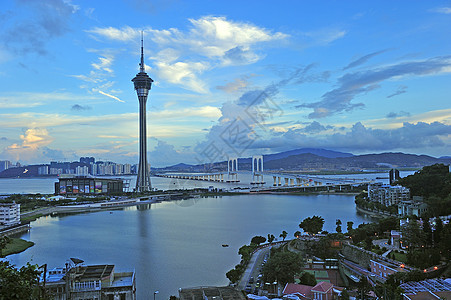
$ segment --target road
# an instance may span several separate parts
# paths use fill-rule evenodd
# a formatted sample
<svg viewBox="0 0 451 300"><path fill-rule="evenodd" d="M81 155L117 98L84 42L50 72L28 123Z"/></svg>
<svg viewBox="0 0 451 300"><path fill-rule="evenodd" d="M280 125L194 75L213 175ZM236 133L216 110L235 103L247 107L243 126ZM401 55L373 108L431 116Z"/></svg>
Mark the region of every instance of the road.
<svg viewBox="0 0 451 300"><path fill-rule="evenodd" d="M282 242L273 244L270 246L265 247L258 250L253 254L248 265L236 287L241 290L245 290L247 285L251 285L251 293L256 295L255 290L259 284L258 290L259 288L260 290L265 283L261 281L259 277L258 277L261 273L261 269L265 259L265 256L268 260L270 253L270 249L273 247L279 247L287 242L288 241ZM254 282L250 284L249 281L253 276Z"/></svg>

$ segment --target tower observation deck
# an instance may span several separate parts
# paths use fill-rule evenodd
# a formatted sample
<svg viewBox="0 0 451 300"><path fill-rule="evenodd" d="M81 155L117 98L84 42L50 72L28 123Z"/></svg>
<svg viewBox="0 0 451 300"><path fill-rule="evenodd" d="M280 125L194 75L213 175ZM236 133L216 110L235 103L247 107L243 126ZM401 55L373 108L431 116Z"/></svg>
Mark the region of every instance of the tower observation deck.
<svg viewBox="0 0 451 300"><path fill-rule="evenodd" d="M145 192L151 190L150 172L147 157L147 139L146 116L146 105L149 91L150 91L153 80L148 75L145 71L143 48L143 38L141 38L141 52L140 71L132 80L135 90L136 90L139 102L139 161L136 185L136 192Z"/></svg>

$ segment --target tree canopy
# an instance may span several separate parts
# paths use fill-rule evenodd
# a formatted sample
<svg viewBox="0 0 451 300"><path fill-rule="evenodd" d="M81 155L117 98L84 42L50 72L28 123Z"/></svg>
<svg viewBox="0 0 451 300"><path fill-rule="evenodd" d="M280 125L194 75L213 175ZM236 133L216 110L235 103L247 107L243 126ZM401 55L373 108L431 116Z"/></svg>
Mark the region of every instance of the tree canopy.
<svg viewBox="0 0 451 300"><path fill-rule="evenodd" d="M0 299L19 300L40 299L39 292L39 277L40 271L38 271L37 266L27 263L27 265L17 269L7 261L0 261Z"/></svg>
<svg viewBox="0 0 451 300"><path fill-rule="evenodd" d="M271 282L276 281L283 286L287 283L294 282L294 276L301 271L304 263L301 255L296 253L290 252L275 252L269 259L262 269L264 277L267 282Z"/></svg>
<svg viewBox="0 0 451 300"><path fill-rule="evenodd" d="M310 234L315 234L321 231L325 222L323 218L315 215L315 216L304 219L299 225L299 227Z"/></svg>
<svg viewBox="0 0 451 300"><path fill-rule="evenodd" d="M254 236L251 240L251 244L255 244L258 245L262 243L266 242L266 238L262 236Z"/></svg>
<svg viewBox="0 0 451 300"><path fill-rule="evenodd" d="M396 182L410 189L411 195L416 196L423 196L425 201L428 205L428 216L438 216L451 214L451 174L449 171L449 167L443 164L434 164L436 165L426 166L421 170L412 175L400 179Z"/></svg>

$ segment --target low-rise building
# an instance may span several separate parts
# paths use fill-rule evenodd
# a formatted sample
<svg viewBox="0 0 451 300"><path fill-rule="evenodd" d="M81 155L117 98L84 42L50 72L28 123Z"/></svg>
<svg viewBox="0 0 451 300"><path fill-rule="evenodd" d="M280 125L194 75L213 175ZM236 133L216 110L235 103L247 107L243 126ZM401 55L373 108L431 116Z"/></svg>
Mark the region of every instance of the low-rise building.
<svg viewBox="0 0 451 300"><path fill-rule="evenodd" d="M105 299L136 300L136 293L135 272L114 272L114 265L83 265L81 260L75 259L71 259L64 268L55 268L48 271L45 276L45 290L47 295L56 300L85 299L101 300ZM44 278L41 278L41 284L44 284Z"/></svg>
<svg viewBox="0 0 451 300"><path fill-rule="evenodd" d="M428 207L426 203L424 203L423 198L424 197L414 196L412 200L408 200L402 201L398 203L398 214L401 216L410 216L414 215L416 216L420 216L426 212Z"/></svg>
<svg viewBox="0 0 451 300"><path fill-rule="evenodd" d="M0 225L9 226L20 224L20 204L17 204L13 202L14 203L0 203Z"/></svg>
<svg viewBox="0 0 451 300"><path fill-rule="evenodd" d="M310 286L301 284L291 283L287 283L283 290L282 295L286 298L290 299L291 298L286 296L293 295L297 297L302 300L329 300L338 299L338 297L341 293L343 289L335 286L331 283L326 281L320 281L314 286Z"/></svg>
<svg viewBox="0 0 451 300"><path fill-rule="evenodd" d="M123 179L97 178L85 177L69 176L60 177L58 182L55 183L55 195L81 195L106 194L123 193Z"/></svg>
<svg viewBox="0 0 451 300"><path fill-rule="evenodd" d="M398 272L406 272L404 264L396 265L387 261L382 261L370 260L370 266L371 272L385 279L390 275L394 274Z"/></svg>
<svg viewBox="0 0 451 300"><path fill-rule="evenodd" d="M313 299L318 300L330 300L334 299L334 291L333 289L334 285L329 282L322 281L315 285L311 290L311 291L313 295Z"/></svg>

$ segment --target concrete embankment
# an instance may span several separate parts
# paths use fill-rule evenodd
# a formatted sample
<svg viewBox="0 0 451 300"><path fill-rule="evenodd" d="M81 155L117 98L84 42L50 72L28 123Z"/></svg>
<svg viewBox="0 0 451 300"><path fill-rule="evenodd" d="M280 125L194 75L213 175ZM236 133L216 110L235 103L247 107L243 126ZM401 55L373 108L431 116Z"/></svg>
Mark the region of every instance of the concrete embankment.
<svg viewBox="0 0 451 300"><path fill-rule="evenodd" d="M30 229L30 225L29 224L25 224L23 225L17 226L10 228L4 229L0 231L0 237L7 236L9 236L24 232L28 231Z"/></svg>
<svg viewBox="0 0 451 300"><path fill-rule="evenodd" d="M54 214L67 213L71 213L92 212L101 210L118 208L137 205L142 204L148 204L153 203L157 201L156 199L150 199L142 201L139 198L135 199L129 199L121 201L113 201L97 203L76 205L58 206L43 208L27 212L21 213L21 218L29 218L35 216L42 216Z"/></svg>
<svg viewBox="0 0 451 300"><path fill-rule="evenodd" d="M393 217L397 217L397 215L391 214L387 212L377 211L375 211L364 209L356 205L356 210L361 213L363 213L375 218L380 218Z"/></svg>

